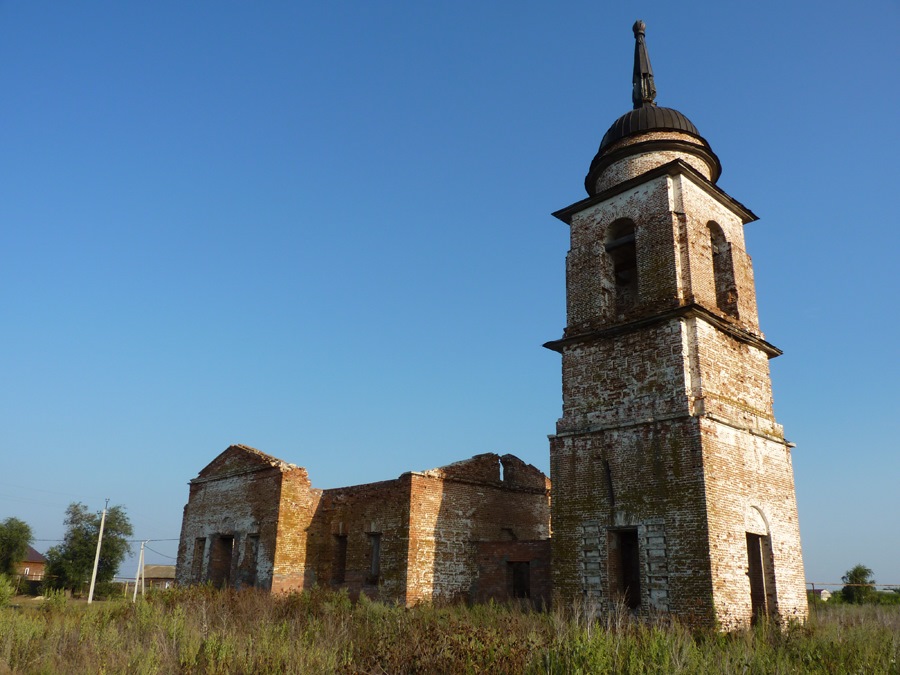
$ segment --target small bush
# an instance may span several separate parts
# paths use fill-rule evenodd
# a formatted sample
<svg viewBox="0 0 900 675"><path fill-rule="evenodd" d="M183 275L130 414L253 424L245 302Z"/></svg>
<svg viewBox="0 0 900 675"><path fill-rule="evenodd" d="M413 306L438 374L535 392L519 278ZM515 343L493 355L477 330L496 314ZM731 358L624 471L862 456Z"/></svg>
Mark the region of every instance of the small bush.
<svg viewBox="0 0 900 675"><path fill-rule="evenodd" d="M44 595L44 600L40 608L46 612L51 613L64 611L68 605L69 601L66 591L59 589L46 589Z"/></svg>
<svg viewBox="0 0 900 675"><path fill-rule="evenodd" d="M0 607L5 607L15 595L15 587L11 580L4 574L0 574Z"/></svg>

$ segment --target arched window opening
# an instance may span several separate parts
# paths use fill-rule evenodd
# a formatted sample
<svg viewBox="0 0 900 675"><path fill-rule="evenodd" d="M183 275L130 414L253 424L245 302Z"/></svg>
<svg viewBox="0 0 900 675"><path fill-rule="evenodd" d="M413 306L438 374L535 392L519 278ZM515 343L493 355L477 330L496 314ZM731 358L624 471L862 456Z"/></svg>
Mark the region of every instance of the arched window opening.
<svg viewBox="0 0 900 675"><path fill-rule="evenodd" d="M638 275L634 223L627 219L616 220L610 227L606 240L605 249L612 259L615 290L615 299L616 313L620 314L636 304L638 293Z"/></svg>
<svg viewBox="0 0 900 675"><path fill-rule="evenodd" d="M731 245L726 239L720 225L712 221L708 225L712 254L713 271L717 306L720 310L733 317L738 318L738 295L735 281Z"/></svg>

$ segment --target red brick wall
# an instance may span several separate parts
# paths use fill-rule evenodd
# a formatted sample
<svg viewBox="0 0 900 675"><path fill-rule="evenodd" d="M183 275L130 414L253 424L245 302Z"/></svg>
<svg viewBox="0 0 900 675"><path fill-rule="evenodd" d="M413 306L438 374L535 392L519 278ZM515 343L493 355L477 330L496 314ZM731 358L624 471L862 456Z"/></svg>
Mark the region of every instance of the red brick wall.
<svg viewBox="0 0 900 675"><path fill-rule="evenodd" d="M181 584L204 582L209 578L209 561L215 539L223 535L234 537L231 568L228 574L232 585L242 586L241 567L245 570L252 568L252 561L244 560L248 535L259 535L256 566L256 584L264 588L272 587L282 472L292 467L254 449L241 446L231 446L214 460L191 482L189 500L185 507L176 570L176 580ZM195 566L196 539L205 539L203 559ZM199 578L194 578L194 571L199 572Z"/></svg>
<svg viewBox="0 0 900 675"><path fill-rule="evenodd" d="M398 479L323 491L309 534L309 542L306 565L313 570L318 583L347 589L353 598L363 593L370 597L404 602L407 570L410 479L407 474ZM334 585L337 542L336 536L346 536L346 553L343 583ZM372 577L373 539L374 534L380 534L379 573L377 579Z"/></svg>
<svg viewBox="0 0 900 675"><path fill-rule="evenodd" d="M317 584L346 589L353 598L363 593L371 597L411 604L432 599L471 599L477 593L476 543L488 541L549 538L549 481L539 470L510 455L486 454L431 471L405 474L394 480L322 491L312 488L305 470L242 446L233 446L205 468L193 482L183 522L177 576L180 584L227 576L230 585L253 584L276 591L300 590ZM543 579L547 564L540 562L535 583L542 599L548 594ZM206 542L202 558L195 566L196 539ZM234 537L234 547L227 552L221 545L220 537ZM221 573L222 562L231 552L231 574ZM257 547L257 565L254 570L245 558ZM376 549L378 564L373 569Z"/></svg>
<svg viewBox="0 0 900 675"><path fill-rule="evenodd" d="M412 475L410 531L410 553L407 602L411 604L421 601L471 599L478 574L475 558L477 542L517 539L522 540L545 539L549 536L549 481L541 472L510 455L485 454L440 469ZM502 482L500 478L501 462L504 467Z"/></svg>
<svg viewBox="0 0 900 675"><path fill-rule="evenodd" d="M319 507L322 491L312 488L305 468L296 467L285 471L282 475L282 485L275 507L275 516L277 525L272 575L272 591L300 590L311 587L316 581L314 570L308 565L308 535Z"/></svg>
<svg viewBox="0 0 900 675"><path fill-rule="evenodd" d="M514 600L512 563L528 563L530 602L538 608L549 606L552 596L551 565L551 540L546 539L538 541L509 541L475 542L477 575L472 591L472 598L475 602L500 601Z"/></svg>

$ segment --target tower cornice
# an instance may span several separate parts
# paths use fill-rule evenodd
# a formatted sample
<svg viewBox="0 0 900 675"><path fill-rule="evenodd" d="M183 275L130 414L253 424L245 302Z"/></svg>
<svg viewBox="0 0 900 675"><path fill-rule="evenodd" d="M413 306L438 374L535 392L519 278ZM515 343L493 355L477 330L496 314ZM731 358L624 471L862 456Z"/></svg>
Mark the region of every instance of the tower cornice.
<svg viewBox="0 0 900 675"><path fill-rule="evenodd" d="M664 175L685 175L709 195L740 216L744 224L758 220L757 216L739 201L733 198L682 159L677 159L652 169L640 175L617 184L595 195L588 197L551 214L570 226L574 216L584 210L649 181ZM671 144L673 148L682 142L675 140L647 141L648 145L653 144L653 150L661 149L656 144ZM636 146L630 146L630 150Z"/></svg>
<svg viewBox="0 0 900 675"><path fill-rule="evenodd" d="M698 317L739 341L757 348L771 358L779 356L784 352L759 336L729 322L699 304L691 303L633 321L595 330L589 330L575 335L544 343L545 348L561 353L568 346L590 341L610 339L625 334L645 329L650 326L676 318Z"/></svg>

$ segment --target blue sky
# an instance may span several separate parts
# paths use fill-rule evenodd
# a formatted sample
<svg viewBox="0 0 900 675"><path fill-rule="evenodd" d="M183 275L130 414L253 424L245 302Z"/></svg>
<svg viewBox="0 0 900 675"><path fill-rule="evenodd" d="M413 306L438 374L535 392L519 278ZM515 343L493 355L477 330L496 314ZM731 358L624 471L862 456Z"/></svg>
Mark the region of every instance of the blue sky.
<svg viewBox="0 0 900 675"><path fill-rule="evenodd" d="M900 10L896 2L741 3L337 2L50 3L0 0L0 228L3 398L0 409L0 515L28 520L43 551L61 534L64 508L78 499L99 511L105 498L127 507L139 539L177 539L188 480L230 443L244 443L308 468L315 486L331 487L389 478L486 452L513 453L548 472L548 441L561 410L560 357L540 346L563 332L566 228L549 213L584 197L583 177L607 126L629 109L633 20L644 18L660 104L686 113L712 145L724 167L719 185L761 217L746 228L764 332L786 354L772 362L777 417L792 442L807 579L832 583L858 561L871 567L880 582L900 583L897 310L897 118ZM147 561L168 562L177 542L158 541Z"/></svg>

